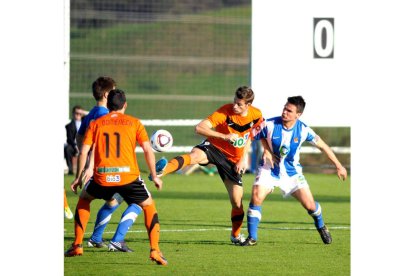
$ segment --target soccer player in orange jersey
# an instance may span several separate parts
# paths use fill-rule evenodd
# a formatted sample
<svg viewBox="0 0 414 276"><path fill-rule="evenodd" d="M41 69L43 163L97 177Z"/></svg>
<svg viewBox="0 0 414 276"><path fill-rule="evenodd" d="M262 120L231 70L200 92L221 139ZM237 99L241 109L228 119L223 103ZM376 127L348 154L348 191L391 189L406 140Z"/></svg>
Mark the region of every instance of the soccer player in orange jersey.
<svg viewBox="0 0 414 276"><path fill-rule="evenodd" d="M246 169L246 161L248 149L255 134L260 131L263 120L261 111L257 108L253 107L254 93L250 87L242 86L237 89L235 93L234 102L224 105L218 109L212 114L200 122L195 129L196 133L205 136L206 140L192 149L191 153L178 156L168 161L164 159L159 160L156 165L158 175L161 176L174 172L186 166L194 164L204 165L213 164L217 167L218 172L227 190L232 207L231 212L232 229L230 239L233 244L239 245L244 242L244 238L241 234L241 228L244 217L244 212L242 202L243 191L242 180L242 175Z"/></svg>
<svg viewBox="0 0 414 276"><path fill-rule="evenodd" d="M122 215L117 232L126 232L133 223L142 209L145 214L145 222L150 242L150 259L161 265L167 265L167 261L163 256L158 245L160 228L155 203L140 176L140 170L136 158L135 150L137 141L143 150L145 159L157 189L162 189L162 180L156 175L155 162L155 157L151 147L147 133L140 120L131 116L124 114L127 107L125 93L121 90L115 89L110 91L108 95L107 106L110 112L96 120L91 122L84 138L79 159L80 170L84 171L89 149L94 148L93 176L81 193L78 202L75 214L75 240L70 248L65 252L65 256L69 257L83 254L82 242L90 214L90 202L96 198L109 200L118 192L129 206ZM125 235L121 234L113 237L109 245L126 252L132 252L126 245L124 240L116 240ZM82 188L82 174L79 174L71 186L72 190L77 194L77 187Z"/></svg>

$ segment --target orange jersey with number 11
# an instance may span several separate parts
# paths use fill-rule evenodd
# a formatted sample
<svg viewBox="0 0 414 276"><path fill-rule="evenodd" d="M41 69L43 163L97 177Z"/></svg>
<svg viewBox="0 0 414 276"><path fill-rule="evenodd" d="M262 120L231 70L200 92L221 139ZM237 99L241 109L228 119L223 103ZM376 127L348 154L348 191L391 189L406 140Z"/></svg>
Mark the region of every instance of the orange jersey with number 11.
<svg viewBox="0 0 414 276"><path fill-rule="evenodd" d="M116 112L112 112L94 121L92 121L85 135L84 144L90 145L95 144L94 165L94 173L93 177L95 182L103 186L113 186L129 184L138 178L140 172L136 157L135 149L137 141L141 146L144 141L149 141L148 135L140 120L128 115Z"/></svg>

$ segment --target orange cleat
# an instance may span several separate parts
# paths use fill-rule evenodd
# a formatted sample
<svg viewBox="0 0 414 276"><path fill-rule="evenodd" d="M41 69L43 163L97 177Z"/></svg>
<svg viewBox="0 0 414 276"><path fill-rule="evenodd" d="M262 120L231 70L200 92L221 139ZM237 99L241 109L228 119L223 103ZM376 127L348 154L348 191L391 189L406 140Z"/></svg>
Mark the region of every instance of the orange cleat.
<svg viewBox="0 0 414 276"><path fill-rule="evenodd" d="M68 257L79 256L83 255L83 248L81 244L72 244L71 248L68 249L65 253L65 257Z"/></svg>
<svg viewBox="0 0 414 276"><path fill-rule="evenodd" d="M168 263L168 262L160 251L156 251L155 249L151 249L150 254L150 259L151 261L155 261L158 265L162 265L166 266Z"/></svg>

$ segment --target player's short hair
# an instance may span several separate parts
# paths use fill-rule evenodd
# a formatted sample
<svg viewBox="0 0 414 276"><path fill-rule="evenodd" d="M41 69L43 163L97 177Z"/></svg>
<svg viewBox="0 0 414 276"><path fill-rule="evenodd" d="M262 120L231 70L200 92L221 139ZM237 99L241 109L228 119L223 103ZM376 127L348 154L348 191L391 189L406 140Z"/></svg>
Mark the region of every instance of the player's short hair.
<svg viewBox="0 0 414 276"><path fill-rule="evenodd" d="M108 95L107 107L109 110L110 111L115 111L120 110L123 108L126 101L126 97L124 91L123 91L119 89L114 89L110 91Z"/></svg>
<svg viewBox="0 0 414 276"><path fill-rule="evenodd" d="M108 76L102 76L100 77L99 77L94 81L92 85L92 89L93 95L96 101L98 101L102 100L106 92L108 92L115 88L116 84L115 80Z"/></svg>
<svg viewBox="0 0 414 276"><path fill-rule="evenodd" d="M297 113L303 113L304 109L305 109L306 103L303 98L302 96L292 96L287 98L287 102L291 104L296 106L297 110Z"/></svg>
<svg viewBox="0 0 414 276"><path fill-rule="evenodd" d="M235 93L235 97L239 98L237 99L241 99L245 100L245 103L247 104L250 103L251 105L254 99L254 94L253 90L249 87L245 86L242 86L238 88Z"/></svg>

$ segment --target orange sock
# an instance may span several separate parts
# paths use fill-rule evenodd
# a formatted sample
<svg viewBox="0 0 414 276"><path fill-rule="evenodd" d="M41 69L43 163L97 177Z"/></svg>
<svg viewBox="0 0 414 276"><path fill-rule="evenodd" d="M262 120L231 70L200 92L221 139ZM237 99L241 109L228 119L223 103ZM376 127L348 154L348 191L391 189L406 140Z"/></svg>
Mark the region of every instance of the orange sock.
<svg viewBox="0 0 414 276"><path fill-rule="evenodd" d="M233 237L237 237L240 234L241 230L242 222L243 224L244 214L243 207L239 208L241 209L235 208L233 208L231 212L232 228L232 233Z"/></svg>
<svg viewBox="0 0 414 276"><path fill-rule="evenodd" d="M65 188L64 191L64 208L70 207L69 206L67 200Z"/></svg>
<svg viewBox="0 0 414 276"><path fill-rule="evenodd" d="M143 206L145 224L148 234L151 249L155 249L156 251L160 251L159 247L160 227L157 211L155 206L155 202L153 200L152 204L144 207Z"/></svg>
<svg viewBox="0 0 414 276"><path fill-rule="evenodd" d="M82 244L83 242L84 232L85 234L87 224L89 220L90 214L90 201L79 198L75 214L75 239L74 244Z"/></svg>
<svg viewBox="0 0 414 276"><path fill-rule="evenodd" d="M174 172L187 166L190 164L191 164L191 158L189 154L185 154L183 155L174 157L174 158L169 161L164 171L163 175L170 174L168 173Z"/></svg>

